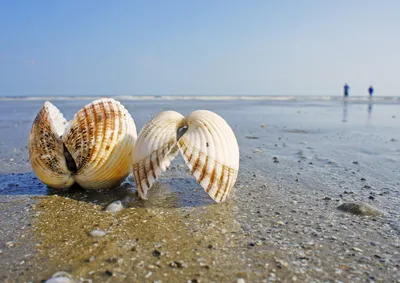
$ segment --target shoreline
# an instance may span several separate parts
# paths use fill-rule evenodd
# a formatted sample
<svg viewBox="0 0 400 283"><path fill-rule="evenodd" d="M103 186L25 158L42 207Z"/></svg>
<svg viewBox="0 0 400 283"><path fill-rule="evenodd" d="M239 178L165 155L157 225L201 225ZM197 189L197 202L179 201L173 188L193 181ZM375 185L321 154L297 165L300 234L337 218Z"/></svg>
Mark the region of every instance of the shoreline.
<svg viewBox="0 0 400 283"><path fill-rule="evenodd" d="M344 100L342 96L303 96L281 95L204 95L131 95L133 96L125 95L84 95L80 96L30 96L0 97L0 101L35 101L48 100L57 101L80 100L93 100L105 97L110 97L122 101L164 101L183 100L206 101L340 101ZM400 102L400 96L375 96L371 98L366 95L364 96L351 96L346 98L347 101L371 101L378 102L385 101Z"/></svg>

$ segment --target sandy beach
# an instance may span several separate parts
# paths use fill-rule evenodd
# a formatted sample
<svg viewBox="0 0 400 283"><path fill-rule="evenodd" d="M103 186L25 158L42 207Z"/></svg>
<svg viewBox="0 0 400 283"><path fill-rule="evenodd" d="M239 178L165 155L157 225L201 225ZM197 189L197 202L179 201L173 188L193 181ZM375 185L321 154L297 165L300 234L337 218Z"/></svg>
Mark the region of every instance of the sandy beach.
<svg viewBox="0 0 400 283"><path fill-rule="evenodd" d="M240 170L234 193L228 201L216 205L188 172L182 158L176 158L169 169L150 192L149 201L138 200L133 180L129 179L117 189L104 192L88 192L76 187L64 192L57 192L46 187L36 178L29 163L27 141L32 122L45 101L8 99L0 102L0 271L0 282L43 282L59 271L68 272L76 282L400 282L400 103L399 99L383 100L352 100L346 103L341 100L188 100L121 100L134 119L138 130L153 116L163 110L175 110L185 115L199 109L211 110L222 116L235 132L240 148ZM90 101L74 99L53 101L67 119L72 119L74 113ZM337 208L346 203L370 205L371 213L358 215ZM125 208L116 214L104 211L106 206L119 199ZM104 237L93 237L88 234L97 228L107 232Z"/></svg>

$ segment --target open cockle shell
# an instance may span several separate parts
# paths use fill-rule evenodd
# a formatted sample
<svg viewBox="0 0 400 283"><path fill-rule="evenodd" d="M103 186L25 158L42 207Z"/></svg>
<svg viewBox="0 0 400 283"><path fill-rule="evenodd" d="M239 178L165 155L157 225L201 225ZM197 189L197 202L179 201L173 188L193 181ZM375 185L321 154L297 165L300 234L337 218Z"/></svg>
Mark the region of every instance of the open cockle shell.
<svg viewBox="0 0 400 283"><path fill-rule="evenodd" d="M41 181L53 188L69 188L75 181L82 187L86 189L103 189L116 187L128 176L132 165L132 152L137 137L135 124L132 118L123 105L113 99L105 98L94 101L77 112L73 119L67 124L65 118L62 123L57 121L56 109L58 114L62 116L56 107L47 101L33 124L29 142L30 157L33 169ZM38 142L48 143L49 137L53 139L53 136L57 138L57 150L47 150L49 158L64 166L62 173L70 177L69 182L61 182L55 176L54 167L46 163L41 165L37 160L43 159L46 155ZM54 113L52 119L45 119L44 113ZM44 124L48 130L45 132L39 130ZM57 130L57 123L65 126ZM57 176L61 174L60 169Z"/></svg>
<svg viewBox="0 0 400 283"><path fill-rule="evenodd" d="M140 133L134 152L134 159L133 170L135 179L140 197L146 199L148 191L157 178L169 165L171 160L176 156L178 147L190 171L198 182L215 202L222 202L228 197L236 181L239 167L239 148L234 133L225 120L215 113L204 110L198 110L190 114L186 119L178 113L173 111L162 112L147 123ZM188 129L180 138L178 135L178 131L183 128Z"/></svg>
<svg viewBox="0 0 400 283"><path fill-rule="evenodd" d="M237 177L239 166L239 149L236 138L232 130L223 118L212 112L204 110L199 110L191 113L186 119L188 130L178 141L179 147L185 161L197 181L211 197L214 200L218 203L224 201L231 191Z"/></svg>
<svg viewBox="0 0 400 283"><path fill-rule="evenodd" d="M179 113L172 111L166 111L159 114L148 122L140 132L135 147L133 157L133 172L137 187L138 192L141 198L146 199L147 197L147 192L161 173L166 170L178 152L177 143L177 132L184 124L184 117Z"/></svg>
<svg viewBox="0 0 400 283"><path fill-rule="evenodd" d="M33 168L38 178L44 183L53 188L66 188L72 186L75 181L72 176L72 172L68 168L64 154L64 146L60 136L63 132L67 121L56 107L49 102L46 102L39 112L33 123L29 137L28 144L30 160Z"/></svg>

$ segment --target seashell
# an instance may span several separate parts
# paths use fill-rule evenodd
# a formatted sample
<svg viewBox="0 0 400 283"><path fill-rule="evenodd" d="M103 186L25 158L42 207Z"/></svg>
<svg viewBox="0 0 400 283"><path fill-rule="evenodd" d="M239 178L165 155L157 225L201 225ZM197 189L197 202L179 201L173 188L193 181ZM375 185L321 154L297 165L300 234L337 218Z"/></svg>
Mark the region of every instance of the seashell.
<svg viewBox="0 0 400 283"><path fill-rule="evenodd" d="M53 275L50 279L46 280L45 283L72 283L76 282L73 278L71 274L68 273L63 271L59 271L54 274Z"/></svg>
<svg viewBox="0 0 400 283"><path fill-rule="evenodd" d="M49 102L47 101L39 112L33 123L29 137L28 144L30 160L33 168L38 178L47 185L53 188L66 188L72 186L75 181L72 176L72 172L68 168L66 160L64 156L64 145L60 137L64 131L67 121L56 107Z"/></svg>
<svg viewBox="0 0 400 283"><path fill-rule="evenodd" d="M224 201L231 191L233 186L236 181L239 167L239 149L236 138L232 130L223 118L212 112L204 110L193 111L186 119L188 128L186 133L180 138L178 143L182 154L185 161L197 181L209 195L214 200L218 203Z"/></svg>
<svg viewBox="0 0 400 283"><path fill-rule="evenodd" d="M123 206L121 201L117 200L110 204L106 207L105 211L113 213L119 212L119 211L123 210Z"/></svg>
<svg viewBox="0 0 400 283"><path fill-rule="evenodd" d="M184 125L184 117L179 113L172 111L166 111L160 113L148 122L139 133L138 139L134 149L133 160L133 172L138 192L141 198L147 199L147 192L161 173L165 171L178 153L177 142L177 137L176 137L178 129Z"/></svg>
<svg viewBox="0 0 400 283"><path fill-rule="evenodd" d="M236 138L232 130L223 118L212 112L204 110L193 111L187 118L174 111L162 112L147 123L139 134L133 155L133 169L134 177L140 197L146 200L148 190L163 171L167 168L179 149L191 173L215 202L222 202L228 197L236 181L239 167L239 149ZM181 133L181 129L187 132Z"/></svg>
<svg viewBox="0 0 400 283"><path fill-rule="evenodd" d="M48 186L55 188L68 188L75 182L85 189L104 189L118 186L129 174L132 163L132 152L137 137L135 123L130 115L123 105L113 99L103 98L92 102L77 112L72 120L68 123L57 108L47 101L36 118L33 124L28 143L32 167L39 179Z"/></svg>
<svg viewBox="0 0 400 283"><path fill-rule="evenodd" d="M89 234L90 236L95 237L102 237L106 235L107 234L104 230L96 229L94 230L92 230Z"/></svg>

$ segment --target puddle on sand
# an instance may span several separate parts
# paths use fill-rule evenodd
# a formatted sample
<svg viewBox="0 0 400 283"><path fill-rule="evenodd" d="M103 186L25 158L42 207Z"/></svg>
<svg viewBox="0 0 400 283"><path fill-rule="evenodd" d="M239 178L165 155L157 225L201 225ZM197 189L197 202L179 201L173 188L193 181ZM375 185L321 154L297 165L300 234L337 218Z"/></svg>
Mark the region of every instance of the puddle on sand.
<svg viewBox="0 0 400 283"><path fill-rule="evenodd" d="M161 179L153 186L149 192L149 199L145 201L141 200L137 195L135 186L128 182L123 183L122 185L115 189L99 191L85 190L76 185L67 190L55 190L48 187L38 180L33 173L21 173L17 174L12 174L0 175L0 195L21 195L36 196L57 195L77 200L104 206L114 201L119 200L123 203L124 207L194 207L210 205L214 203L212 200L197 183L194 178L169 178Z"/></svg>

